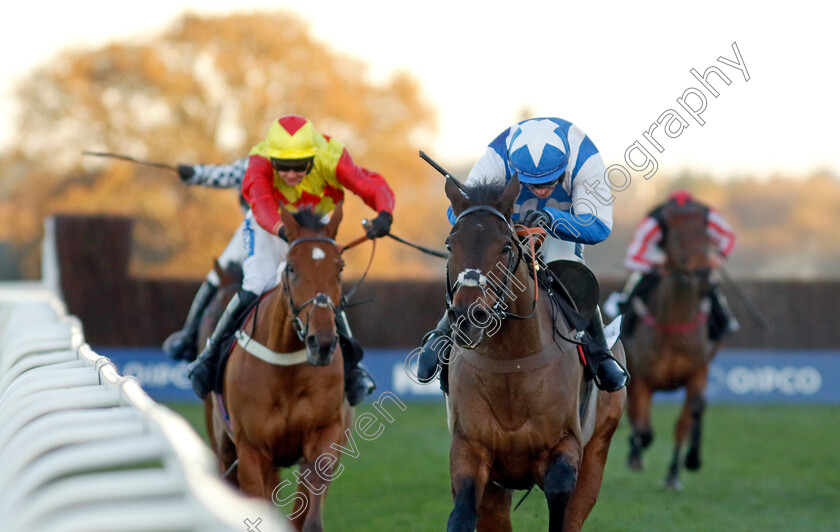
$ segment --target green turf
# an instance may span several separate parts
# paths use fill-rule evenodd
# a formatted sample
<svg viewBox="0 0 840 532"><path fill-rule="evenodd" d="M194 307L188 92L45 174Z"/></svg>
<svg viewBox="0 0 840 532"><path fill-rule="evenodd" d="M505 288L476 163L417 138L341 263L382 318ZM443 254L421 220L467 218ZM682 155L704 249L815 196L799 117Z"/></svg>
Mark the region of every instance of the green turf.
<svg viewBox="0 0 840 532"><path fill-rule="evenodd" d="M645 456L646 469L638 474L625 468L629 430L625 417L613 441L599 501L583 528L592 531L727 531L840 531L840 408L832 406L800 406L778 405L756 406L711 404L705 419L703 466L699 472L682 472L683 492L667 492L660 488L671 453L673 426L679 405L668 403L655 405L653 416L655 439ZM357 439L359 458L344 458L345 471L331 486L326 506L325 527L343 532L392 530L407 531L443 531L451 507L448 472L448 438L443 403L409 403L405 412L390 408L395 419L374 442ZM536 488L513 515L514 531L547 531L547 513L543 494ZM169 405L182 414L203 434L198 404ZM516 492L513 499L517 501L524 492ZM371 411L369 405L356 411Z"/></svg>

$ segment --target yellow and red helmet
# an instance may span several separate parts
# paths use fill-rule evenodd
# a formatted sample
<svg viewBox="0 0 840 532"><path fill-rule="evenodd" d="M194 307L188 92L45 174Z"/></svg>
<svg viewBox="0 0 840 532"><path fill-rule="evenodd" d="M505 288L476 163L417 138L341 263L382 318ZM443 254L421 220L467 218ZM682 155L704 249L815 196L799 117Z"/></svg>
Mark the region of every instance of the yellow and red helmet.
<svg viewBox="0 0 840 532"><path fill-rule="evenodd" d="M264 155L273 159L303 159L313 157L319 150L320 145L324 143L324 139L315 129L310 120L298 115L286 115L281 117L272 124L265 139Z"/></svg>

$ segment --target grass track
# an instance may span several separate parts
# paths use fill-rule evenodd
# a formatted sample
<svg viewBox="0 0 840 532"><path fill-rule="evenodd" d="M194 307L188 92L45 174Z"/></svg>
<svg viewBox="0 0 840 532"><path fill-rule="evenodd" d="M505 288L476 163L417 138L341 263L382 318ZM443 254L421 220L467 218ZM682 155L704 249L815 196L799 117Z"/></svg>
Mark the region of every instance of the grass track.
<svg viewBox="0 0 840 532"><path fill-rule="evenodd" d="M677 494L660 489L672 448L672 432L678 409L677 403L656 404L653 413L655 440L645 456L647 466L642 473L632 473L623 465L627 455L629 428L625 417L612 444L599 501L583 528L590 531L687 532L723 531L728 532L784 531L833 532L840 528L840 406L762 405L758 406L711 404L705 419L703 466L698 473L683 472L684 490ZM443 531L451 507L448 472L448 438L443 403L409 403L405 412L388 408L396 420L372 443L356 438L360 457L342 459L347 470L332 484L326 506L325 526L332 531ZM547 531L547 513L543 493L536 488L512 517L515 531ZM199 404L169 404L204 435ZM515 504L524 492L515 492ZM370 411L367 404L356 412Z"/></svg>

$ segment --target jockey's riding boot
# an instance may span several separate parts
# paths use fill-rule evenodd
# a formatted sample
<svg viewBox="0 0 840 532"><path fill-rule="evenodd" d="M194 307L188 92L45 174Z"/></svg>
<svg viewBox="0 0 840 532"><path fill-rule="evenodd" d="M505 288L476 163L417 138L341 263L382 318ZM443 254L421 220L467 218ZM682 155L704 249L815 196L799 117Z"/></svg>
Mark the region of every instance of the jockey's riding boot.
<svg viewBox="0 0 840 532"><path fill-rule="evenodd" d="M342 310L336 314L336 325L344 361L345 379L345 390L348 401L351 406L355 406L376 389L376 383L368 371L361 363L364 353L360 343L353 337L345 312Z"/></svg>
<svg viewBox="0 0 840 532"><path fill-rule="evenodd" d="M188 375L192 383L195 392L201 400L212 390L215 384L221 348L235 331L242 317L256 300L258 296L250 291L240 290L233 297L224 311L212 335L207 341L205 348L195 361L188 366Z"/></svg>
<svg viewBox="0 0 840 532"><path fill-rule="evenodd" d="M727 334L735 332L740 329L740 324L734 315L722 290L719 285L713 285L709 294L711 303L710 340L717 341Z"/></svg>
<svg viewBox="0 0 840 532"><path fill-rule="evenodd" d="M607 344L600 308L597 307L590 322L586 329L589 337L587 362L596 384L599 388L608 392L614 392L624 387L629 381L629 372L613 357Z"/></svg>
<svg viewBox="0 0 840 532"><path fill-rule="evenodd" d="M163 351L175 360L182 360L193 361L196 356L196 343L199 326L205 309L218 291L217 286L205 280L199 288L193 300L186 319L184 327L180 330L173 333L167 337L162 346Z"/></svg>
<svg viewBox="0 0 840 532"><path fill-rule="evenodd" d="M445 371L444 366L448 363L449 353L451 349L451 337L450 339L451 328L449 320L445 313L444 317L440 320L435 329L427 333L422 340L422 346L418 361L417 376L419 381L424 384L431 382L438 375L438 367L441 366L441 371Z"/></svg>

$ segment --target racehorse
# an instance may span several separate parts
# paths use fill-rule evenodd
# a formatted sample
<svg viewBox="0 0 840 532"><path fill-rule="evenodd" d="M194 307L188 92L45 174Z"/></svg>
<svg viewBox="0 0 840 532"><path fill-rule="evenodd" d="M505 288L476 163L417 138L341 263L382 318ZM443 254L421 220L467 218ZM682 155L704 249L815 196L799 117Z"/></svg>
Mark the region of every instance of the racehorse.
<svg viewBox="0 0 840 532"><path fill-rule="evenodd" d="M667 228L662 241L666 259L646 305L639 297L630 302L639 322L629 338L622 334L627 352L628 366L632 379L628 387L628 414L632 429L628 465L631 470L640 470L642 466L642 451L649 446L653 438L650 413L654 391L685 388L685 400L675 428L675 445L665 481L665 488L676 490L681 488L679 477L683 446L690 434L689 445L683 461L687 470L696 470L701 466L700 450L703 414L706 406L705 393L709 365L717 350L719 344L710 340L708 332L710 275L711 267L705 214L700 208L690 208L681 212L665 212Z"/></svg>
<svg viewBox="0 0 840 532"><path fill-rule="evenodd" d="M448 519L448 532L511 531L510 510L513 490L540 486L548 499L550 531L580 531L599 494L609 444L623 412L626 395L624 389L611 394L597 390L586 377L570 327L532 275L534 260L526 259L510 221L514 204L521 187L516 175L504 187L481 183L468 188L448 177L445 190L457 219L446 241L450 254L447 266L447 310L455 342L450 356L448 410L451 431L450 470L454 508ZM613 353L623 363L624 353L619 342Z"/></svg>
<svg viewBox="0 0 840 532"><path fill-rule="evenodd" d="M205 417L212 446L219 460L220 470L246 494L271 500L280 507L295 504L289 517L297 530L322 531L322 508L328 486L338 466L339 450L346 443L346 434L352 422L353 410L345 398L343 361L335 323L336 307L341 300L342 249L334 240L343 213L339 204L325 226L314 213L305 210L293 214L281 207L281 213L289 244L279 286L263 295L238 332L222 378L222 394L210 393L205 400ZM288 479L281 484L278 469L299 465L297 490L294 496L280 497L281 488L292 484Z"/></svg>

